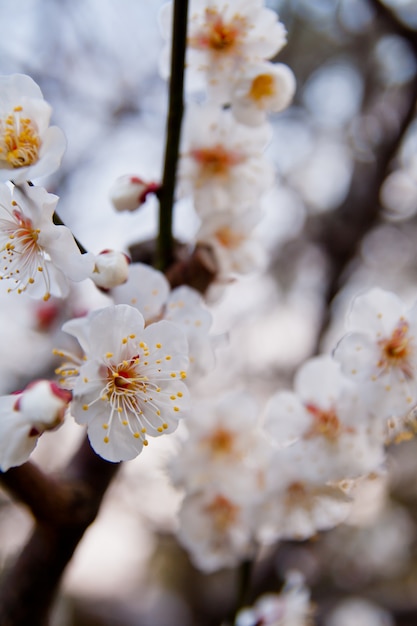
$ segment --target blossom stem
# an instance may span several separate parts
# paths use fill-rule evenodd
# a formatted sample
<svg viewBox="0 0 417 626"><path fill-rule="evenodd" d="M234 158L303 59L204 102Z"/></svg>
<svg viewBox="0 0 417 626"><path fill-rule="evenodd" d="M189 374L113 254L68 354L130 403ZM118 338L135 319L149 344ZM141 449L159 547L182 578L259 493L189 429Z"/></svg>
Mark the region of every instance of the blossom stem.
<svg viewBox="0 0 417 626"><path fill-rule="evenodd" d="M171 61L171 70L167 124L164 169L161 189L158 194L160 207L159 212L159 233L158 237L156 267L162 271L168 268L173 259L173 239L172 230L174 198L182 121L184 106L183 94L184 82L184 73L187 27L188 0L175 0L174 4Z"/></svg>
<svg viewBox="0 0 417 626"><path fill-rule="evenodd" d="M236 607L236 613L244 606L248 603L249 599L250 585L252 576L253 564L253 559L247 559L242 562L238 570L238 589Z"/></svg>
<svg viewBox="0 0 417 626"><path fill-rule="evenodd" d="M77 246L81 253L82 254L88 253L86 249L79 241L74 235L72 235ZM56 212L54 212L53 217L53 223L57 225L61 225L65 226L65 223L64 223Z"/></svg>

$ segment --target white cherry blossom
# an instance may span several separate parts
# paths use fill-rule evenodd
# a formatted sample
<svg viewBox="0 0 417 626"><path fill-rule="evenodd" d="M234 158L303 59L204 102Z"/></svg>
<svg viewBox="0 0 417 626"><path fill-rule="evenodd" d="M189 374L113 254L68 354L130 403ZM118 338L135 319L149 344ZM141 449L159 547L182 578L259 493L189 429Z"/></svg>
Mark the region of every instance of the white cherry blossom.
<svg viewBox="0 0 417 626"><path fill-rule="evenodd" d="M219 490L213 489L189 494L185 497L179 512L179 526L177 535L180 542L190 554L191 559L196 566L203 571L209 573L225 567L232 567L238 565L241 561L254 556L255 546L253 540L253 509L242 502L224 494Z"/></svg>
<svg viewBox="0 0 417 626"><path fill-rule="evenodd" d="M286 43L286 32L276 13L270 9L264 7L262 0L253 0L249 3L245 0L191 0L189 11L189 18L187 42L187 67L193 79L200 85L199 74L203 74L210 98L221 104L230 103L230 87L236 75L246 64L270 58L277 54ZM172 2L162 6L160 17L162 33L167 42L167 48L164 53L163 75L167 76L169 55L167 51L171 46Z"/></svg>
<svg viewBox="0 0 417 626"><path fill-rule="evenodd" d="M66 146L66 142L63 132L57 126L49 126L51 111L50 105L46 103L39 87L30 77L22 74L15 74L8 76L0 76L0 181L12 180L17 184L43 176L49 175L58 169Z"/></svg>
<svg viewBox="0 0 417 626"><path fill-rule="evenodd" d="M280 539L303 540L313 536L319 531L330 529L340 524L348 517L352 504L351 500L337 483L330 482L331 468L327 468L328 481L325 476L326 461L307 445L302 447L296 444L283 450L273 456L269 468L267 495L257 509L257 537L262 543L271 544Z"/></svg>
<svg viewBox="0 0 417 626"><path fill-rule="evenodd" d="M23 391L15 394L0 397L0 470L4 472L11 467L19 466L28 460L36 446L39 438L45 431L55 429L62 424L68 406L71 400L71 392L60 388L53 382L46 380L37 380L28 385Z"/></svg>
<svg viewBox="0 0 417 626"><path fill-rule="evenodd" d="M125 283L114 288L111 292L111 296L116 304L128 304L138 309L144 317L146 324L161 319L163 309L168 299L170 291L170 286L164 274L148 265L140 263L132 263L129 267L128 279Z"/></svg>
<svg viewBox="0 0 417 626"><path fill-rule="evenodd" d="M303 576L299 572L291 571L287 574L284 586L280 594L273 594L271 593L261 596L251 608L245 608L240 611L236 618L235 626L275 626L307 626L314 625L312 619L314 610L310 601L310 593L304 582Z"/></svg>
<svg viewBox="0 0 417 626"><path fill-rule="evenodd" d="M216 264L213 270L222 277L227 277L231 274L244 274L265 268L266 262L265 248L260 240L253 231L264 215L257 210L242 212L241 216L226 212L219 212L205 218L196 236L196 242L210 246L213 253Z"/></svg>
<svg viewBox="0 0 417 626"><path fill-rule="evenodd" d="M376 469L384 461L383 438L383 431L380 423L361 400L359 392L355 384L343 375L339 364L327 355L308 360L297 372L294 383L294 392L279 392L272 397L268 405L265 420L265 429L277 444L281 447L297 442L298 449L317 459L317 470L321 470L323 482L354 478Z"/></svg>
<svg viewBox="0 0 417 626"><path fill-rule="evenodd" d="M129 275L126 283L113 289L111 294L115 303L127 303L136 308L141 312L148 324L160 319L166 319L179 325L186 334L189 346L189 354L190 364L188 375L200 375L214 368L214 354L211 337L209 335L212 319L211 313L203 305L202 298L198 292L187 286L181 286L170 291L169 283L162 273L144 264L134 263L129 266Z"/></svg>
<svg viewBox="0 0 417 626"><path fill-rule="evenodd" d="M278 113L288 107L294 95L296 86L294 74L290 68L284 64L278 63L276 64L265 62L245 68L245 72L238 79L233 86L231 100L232 112L238 122L252 126L264 124L267 120L268 113Z"/></svg>
<svg viewBox="0 0 417 626"><path fill-rule="evenodd" d="M362 395L370 405L382 418L407 414L417 403L417 304L410 309L393 293L375 288L355 298L347 320L347 328L350 332L342 338L335 350L334 357L341 363L344 373L359 385Z"/></svg>
<svg viewBox="0 0 417 626"><path fill-rule="evenodd" d="M241 391L230 391L214 401L201 402L191 411L187 421L188 438L183 444L180 452L173 460L170 467L173 482L191 492L216 485L222 490L223 495L235 496L238 492L243 499L249 490L257 499L262 497L263 476L268 459L268 448L258 423L259 409L255 400L249 393Z"/></svg>
<svg viewBox="0 0 417 626"><path fill-rule="evenodd" d="M237 123L230 111L220 109L213 105L195 106L189 108L186 115L184 129L184 136L180 166L179 179L181 193L193 195L196 210L203 217L210 215L215 211L239 212L243 209L256 205L259 201L259 196L271 187L273 180L273 167L262 155L270 136L270 128L267 124L254 128Z"/></svg>
<svg viewBox="0 0 417 626"><path fill-rule="evenodd" d="M79 281L88 277L94 266L93 254L81 254L69 229L64 226L54 224L52 218L58 200L57 196L47 193L46 189L25 184L22 188L23 194L19 188L14 188L13 196L7 184L0 184L0 248L1 252L0 279L7 284L7 292L27 292L30 296L47 300L52 295L63 297L69 292L68 280Z"/></svg>
<svg viewBox="0 0 417 626"><path fill-rule="evenodd" d="M215 365L215 358L213 342L212 338L209 333L212 325L212 316L208 309L204 307L203 299L198 292L188 286L184 285L172 290L167 299L162 314L162 318L173 322L181 327L185 333L188 341L190 365L189 366L189 374L193 377L202 375L213 369Z"/></svg>
<svg viewBox="0 0 417 626"><path fill-rule="evenodd" d="M156 436L174 431L180 418L187 414L189 394L184 381L188 364L188 345L183 331L176 325L164 320L151 324L145 328L143 316L133 306L120 304L95 311L87 317L71 320L63 325L63 330L77 338L85 354L84 360L80 361L77 368L60 368L57 372L73 381L73 393L72 414L78 423L87 425L87 431L93 449L102 457L113 462L132 459L140 453L143 446L148 444L147 435Z"/></svg>

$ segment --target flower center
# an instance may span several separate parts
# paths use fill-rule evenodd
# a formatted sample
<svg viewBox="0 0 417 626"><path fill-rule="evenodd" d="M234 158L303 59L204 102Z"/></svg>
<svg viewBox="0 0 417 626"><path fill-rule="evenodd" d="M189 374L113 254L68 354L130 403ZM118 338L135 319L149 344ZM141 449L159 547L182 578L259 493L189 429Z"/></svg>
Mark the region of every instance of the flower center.
<svg viewBox="0 0 417 626"><path fill-rule="evenodd" d="M269 74L261 74L256 76L252 82L251 87L248 94L249 98L250 98L256 101L260 101L266 98L273 96L275 93L275 88L274 81L273 77Z"/></svg>
<svg viewBox="0 0 417 626"><path fill-rule="evenodd" d="M205 507L205 511L211 516L216 531L222 533L227 531L229 527L233 525L237 521L239 508L222 495L218 495Z"/></svg>
<svg viewBox="0 0 417 626"><path fill-rule="evenodd" d="M225 226L220 228L215 232L215 236L218 241L223 247L231 249L236 249L241 245L245 238L243 235L233 230L229 226Z"/></svg>
<svg viewBox="0 0 417 626"><path fill-rule="evenodd" d="M307 493L304 483L295 481L287 486L285 497L285 502L286 506L290 508L298 505L300 501L306 497Z"/></svg>
<svg viewBox="0 0 417 626"><path fill-rule="evenodd" d="M316 406L308 403L305 407L312 417L313 419L311 426L305 437L308 438L319 436L325 437L329 441L333 442L337 440L343 429L339 419L335 410L332 408L328 410L323 410Z"/></svg>
<svg viewBox="0 0 417 626"><path fill-rule="evenodd" d="M137 368L139 361L139 355L136 355L128 361L124 361L116 366L111 366L107 367L107 393L110 397L110 401L114 401L118 402L121 397L129 398L129 402L135 403L135 397L139 392L146 393L146 384L147 377L141 375Z"/></svg>
<svg viewBox="0 0 417 626"><path fill-rule="evenodd" d="M378 345L381 347L381 355L377 366L384 371L389 371L391 367L397 368L408 378L413 378L413 370L410 359L414 351L413 338L409 336L409 324L404 320L400 320L397 326L394 330L390 338L379 341Z"/></svg>
<svg viewBox="0 0 417 626"><path fill-rule="evenodd" d="M208 49L215 53L229 53L235 50L239 45L247 29L246 20L243 16L235 15L229 22L225 22L220 14L214 9L207 8L205 11L205 24L198 34L190 38L188 42L191 47L198 49Z"/></svg>
<svg viewBox="0 0 417 626"><path fill-rule="evenodd" d="M31 165L38 161L41 142L36 126L32 120L21 116L22 107L15 107L13 113L7 116L4 120L0 121L0 162L4 162L5 166L13 169Z"/></svg>
<svg viewBox="0 0 417 626"><path fill-rule="evenodd" d="M44 301L48 300L50 296L50 285L49 276L45 262L45 253L38 242L41 230L33 227L33 222L20 211L16 202L12 200L12 204L15 208L11 211L3 207L8 214L10 219L0 219L0 250L4 265L0 267L0 280L7 279L14 281L14 287L9 288L7 292L16 291L21 294L27 287L35 282L35 278L41 274L45 283L46 291L44 295Z"/></svg>
<svg viewBox="0 0 417 626"><path fill-rule="evenodd" d="M214 454L225 455L231 454L233 450L234 444L234 435L229 431L220 427L219 427L210 435L203 440L208 444Z"/></svg>
<svg viewBox="0 0 417 626"><path fill-rule="evenodd" d="M202 178L210 178L214 176L223 177L227 176L231 168L241 163L245 160L245 157L239 153L227 150L223 145L217 144L216 146L205 148L196 149L191 151L191 155L199 165Z"/></svg>

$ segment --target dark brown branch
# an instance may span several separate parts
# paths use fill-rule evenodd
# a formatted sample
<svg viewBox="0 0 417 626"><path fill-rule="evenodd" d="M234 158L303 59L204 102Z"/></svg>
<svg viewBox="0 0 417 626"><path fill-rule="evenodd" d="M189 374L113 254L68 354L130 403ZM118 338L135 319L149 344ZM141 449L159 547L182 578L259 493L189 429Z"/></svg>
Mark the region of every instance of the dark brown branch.
<svg viewBox="0 0 417 626"><path fill-rule="evenodd" d="M328 306L345 281L347 268L357 256L363 239L378 222L380 214L380 188L388 173L391 163L395 157L416 113L417 91L417 75L410 84L404 97L405 103L398 115L399 120L397 130L379 146L371 163L356 163L353 180L349 194L340 208L324 218L312 220L310 224L310 236L324 251L329 263L329 277L325 292L325 301ZM317 352L322 337L328 325L330 313L327 305L317 344ZM417 59L417 42L414 50Z"/></svg>
<svg viewBox="0 0 417 626"><path fill-rule="evenodd" d="M31 537L15 563L3 576L0 582L0 625L5 626L47 626L52 602L56 594L64 571L85 531L96 517L105 493L120 464L106 462L94 453L86 439L68 465L60 482L45 476L32 464L28 464L2 475L2 481L8 489L30 507L37 520ZM35 501L39 496L39 503Z"/></svg>

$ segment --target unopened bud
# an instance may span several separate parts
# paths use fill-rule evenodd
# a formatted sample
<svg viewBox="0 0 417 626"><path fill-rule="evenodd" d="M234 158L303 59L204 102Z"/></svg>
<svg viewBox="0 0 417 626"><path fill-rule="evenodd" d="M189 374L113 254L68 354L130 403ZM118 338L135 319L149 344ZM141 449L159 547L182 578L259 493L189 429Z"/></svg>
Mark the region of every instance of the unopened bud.
<svg viewBox="0 0 417 626"><path fill-rule="evenodd" d="M47 380L37 380L28 385L18 398L15 407L29 423L33 423L34 428L41 431L36 434L55 427L63 421L67 408L72 398L71 391L58 387L54 382Z"/></svg>
<svg viewBox="0 0 417 626"><path fill-rule="evenodd" d="M137 209L146 201L148 194L154 193L159 189L160 185L154 182L147 182L136 176L132 175L125 175L116 179L110 190L110 198L114 206L117 211L133 211Z"/></svg>
<svg viewBox="0 0 417 626"><path fill-rule="evenodd" d="M128 278L130 259L125 253L113 250L104 250L96 257L94 270L90 277L98 287L104 290L108 290L126 282Z"/></svg>
<svg viewBox="0 0 417 626"><path fill-rule="evenodd" d="M5 396L0 396L0 471L6 472L10 467L19 466L26 462L35 448L39 437L46 431L54 430L62 424L69 404L72 398L71 391L58 387L54 382L47 380L37 380L28 385L24 390Z"/></svg>

